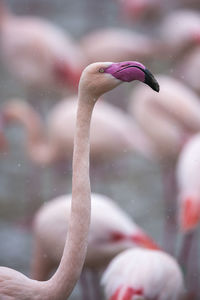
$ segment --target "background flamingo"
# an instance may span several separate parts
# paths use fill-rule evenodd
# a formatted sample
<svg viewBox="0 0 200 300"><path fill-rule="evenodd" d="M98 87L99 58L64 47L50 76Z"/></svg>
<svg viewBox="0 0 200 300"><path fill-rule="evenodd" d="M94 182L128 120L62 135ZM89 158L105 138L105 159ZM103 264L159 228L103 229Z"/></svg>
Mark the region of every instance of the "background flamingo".
<svg viewBox="0 0 200 300"><path fill-rule="evenodd" d="M79 48L68 34L64 32L60 28L41 18L28 16L17 16L11 13L5 5L1 1L0 8L0 48L2 61L7 69L21 82L26 86L36 89L43 89L43 93L47 89L62 89L77 88L79 78L85 63L84 58Z"/></svg>
<svg viewBox="0 0 200 300"><path fill-rule="evenodd" d="M183 149L178 160L177 165L176 175L178 188L178 217L179 221L180 229L183 234L183 239L181 251L179 256L180 262L187 271L187 277L188 288L196 293L196 297L198 297L198 291L199 273L198 268L199 264L198 259L198 233L197 231L200 220L200 180L199 176L200 168L200 134L197 134L189 140L189 141Z"/></svg>
<svg viewBox="0 0 200 300"><path fill-rule="evenodd" d="M142 299L163 300L161 299L170 300L181 300L184 292L183 277L180 268L174 258L163 252L154 250L140 249L129 249L116 256L109 265L102 278L102 283L105 289L106 299L113 300L121 300Z"/></svg>
<svg viewBox="0 0 200 300"><path fill-rule="evenodd" d="M56 105L48 115L46 130L40 116L34 108L27 102L15 99L5 102L1 110L3 125L4 128L13 122L18 122L22 124L27 131L27 147L28 153L31 159L38 164L47 165L51 164L56 161L67 159L69 160L72 154L73 146L73 138L75 130L75 116L77 108L77 97L66 98ZM122 155L128 151L138 151L146 156L153 155L153 149L149 140L140 130L130 116L119 108L112 105L101 100L97 104L97 108L94 112L91 129L91 160L98 162L107 161L112 159L116 156ZM2 138L4 138L3 131Z"/></svg>
<svg viewBox="0 0 200 300"><path fill-rule="evenodd" d="M176 66L174 72L176 77L180 79L197 93L200 95L200 82L198 74L198 70L200 66L200 47L198 47L190 51L184 56L184 60L180 61Z"/></svg>
<svg viewBox="0 0 200 300"><path fill-rule="evenodd" d="M160 32L161 39L163 40L167 47L164 53L167 54L168 60L170 60L171 65L177 64L178 62L182 61L184 57L188 52L190 50L200 45L200 14L198 11L183 9L178 10L174 10L170 13L166 15L163 19L161 23Z"/></svg>
<svg viewBox="0 0 200 300"><path fill-rule="evenodd" d="M116 61L136 59L139 60L147 60L151 61L154 56L157 60L164 48L160 41L148 35L143 34L136 31L119 28L107 28L105 29L100 29L93 31L82 37L80 44L81 48L84 52L85 56L90 63L96 61L97 59L100 61L109 61L114 59Z"/></svg>
<svg viewBox="0 0 200 300"><path fill-rule="evenodd" d="M153 249L158 248L154 241L139 227L135 224L129 216L108 197L100 194L92 194L91 201L91 220L89 236L89 241L86 259L84 264L85 268L85 273L87 269L94 275L103 270L113 257L122 251L136 245ZM34 223L35 250L33 254L33 269L32 274L34 279L41 280L46 280L53 268L57 266L61 258L67 233L70 216L71 199L71 195L63 195L43 205L39 210L36 215ZM87 278L85 278L86 283L83 287L83 294L85 294L85 299L89 299L89 295L85 292L90 289L87 285ZM96 289L95 299L98 299L98 289Z"/></svg>
<svg viewBox="0 0 200 300"><path fill-rule="evenodd" d="M157 160L159 163L164 177L164 181L166 208L166 213L168 217L166 217L167 227L165 242L168 251L173 251L175 241L175 201L176 197L175 170L175 162L185 142L196 132L200 131L200 105L198 96L178 81L167 76L161 75L158 78L162 85L162 89L158 97L144 88L143 90L138 86L133 92L130 97L131 100L129 110L146 134L151 140L157 154Z"/></svg>
<svg viewBox="0 0 200 300"><path fill-rule="evenodd" d="M185 233L196 228L200 220L200 181L199 177L200 165L200 133L192 137L182 150L178 160L177 166L177 170L176 174L177 176L177 181L179 193L178 200L179 198L179 221L180 227Z"/></svg>

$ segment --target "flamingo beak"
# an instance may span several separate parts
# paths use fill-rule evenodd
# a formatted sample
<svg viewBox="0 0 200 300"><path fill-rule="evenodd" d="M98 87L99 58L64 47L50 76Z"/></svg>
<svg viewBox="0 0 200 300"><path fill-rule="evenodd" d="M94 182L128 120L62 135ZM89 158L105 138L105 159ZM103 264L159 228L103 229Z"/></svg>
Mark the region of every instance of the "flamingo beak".
<svg viewBox="0 0 200 300"><path fill-rule="evenodd" d="M158 250L162 249L154 242L154 240L147 235L143 233L141 235L141 233L137 235L133 235L131 238L131 240L139 246L145 248L154 250Z"/></svg>
<svg viewBox="0 0 200 300"><path fill-rule="evenodd" d="M145 83L151 87L151 88L157 92L159 92L160 88L158 83L157 81L151 72L150 72L146 67L144 71L145 75L145 79L144 83Z"/></svg>
<svg viewBox="0 0 200 300"><path fill-rule="evenodd" d="M110 74L114 77L121 81L126 82L130 82L134 80L138 80L148 85L154 90L159 93L159 85L157 81L153 75L145 66L138 62L134 61L124 61L126 62L114 63L113 63L103 71Z"/></svg>
<svg viewBox="0 0 200 300"><path fill-rule="evenodd" d="M182 207L181 210L180 221L180 225L181 229L185 232L195 229L195 228L200 220L200 203L195 199L191 197L188 197L184 202Z"/></svg>

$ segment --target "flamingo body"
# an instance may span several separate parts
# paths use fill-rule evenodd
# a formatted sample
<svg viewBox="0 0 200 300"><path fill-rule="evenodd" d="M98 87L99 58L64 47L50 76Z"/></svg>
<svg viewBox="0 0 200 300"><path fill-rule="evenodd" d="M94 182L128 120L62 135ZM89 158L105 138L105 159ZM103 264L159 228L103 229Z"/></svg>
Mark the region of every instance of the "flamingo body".
<svg viewBox="0 0 200 300"><path fill-rule="evenodd" d="M142 59L142 60L150 58L154 55L159 53L158 48L160 45L157 41L152 38L146 36L139 33L128 30L116 28L108 28L94 31L82 38L80 44L89 62L93 62L97 60L104 61L109 61L115 59L115 61L127 60L138 59Z"/></svg>
<svg viewBox="0 0 200 300"><path fill-rule="evenodd" d="M198 71L200 67L200 47L196 47L198 48L194 49L187 54L181 62L177 64L175 71L175 75L181 80L185 83L197 93L200 95L200 82L198 74Z"/></svg>
<svg viewBox="0 0 200 300"><path fill-rule="evenodd" d="M187 50L190 45L192 46L196 46L200 44L200 13L192 10L181 9L183 10L176 10L168 14L163 20L161 28L162 38L171 46L173 50L172 54L179 52L187 47Z"/></svg>
<svg viewBox="0 0 200 300"><path fill-rule="evenodd" d="M91 200L91 221L87 254L85 262L85 267L94 270L98 270L104 268L115 255L128 248L138 245L151 248L157 248L156 244L146 235L142 229L135 224L129 216L108 197L103 195L93 193ZM34 233L37 252L35 254L34 263L39 266L40 270L48 265L52 266L56 266L58 263L62 254L67 233L68 227L68 222L70 215L71 195L63 195L49 202L42 207L37 214L34 223ZM41 278L41 274L35 270L34 278L42 280L47 278ZM42 253L42 257L37 257L37 253L38 253Z"/></svg>
<svg viewBox="0 0 200 300"><path fill-rule="evenodd" d="M196 228L200 221L200 182L199 178L200 168L200 134L196 134L193 138L192 137L183 149L178 160L177 167L177 180L179 192L178 199L180 228L185 232L192 230Z"/></svg>
<svg viewBox="0 0 200 300"><path fill-rule="evenodd" d="M180 268L173 257L163 252L159 251L143 249L136 249L127 250L116 256L111 262L104 273L102 279L102 283L105 289L106 299L113 300L126 300L141 299L164 300L179 300L183 294L183 277Z"/></svg>
<svg viewBox="0 0 200 300"><path fill-rule="evenodd" d="M60 29L49 22L36 17L19 17L8 13L1 21L0 27L1 29L0 37L1 47L1 57L6 68L20 81L27 86L37 88L59 89L68 87L77 88L78 81L84 64L84 59L80 50L71 37L66 34Z"/></svg>

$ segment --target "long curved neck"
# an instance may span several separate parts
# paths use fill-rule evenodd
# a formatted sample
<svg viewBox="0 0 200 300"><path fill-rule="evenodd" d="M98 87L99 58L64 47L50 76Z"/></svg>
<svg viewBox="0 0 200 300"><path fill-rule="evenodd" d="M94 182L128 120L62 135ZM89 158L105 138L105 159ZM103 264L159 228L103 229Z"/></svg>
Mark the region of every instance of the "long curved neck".
<svg viewBox="0 0 200 300"><path fill-rule="evenodd" d="M89 151L90 143L89 145L90 125L91 117L94 105L93 99L86 99L86 95L80 93L79 98L77 116L76 129L74 142L73 165L72 188L72 199L71 214L65 247L61 261L56 273L54 275L48 282L48 289L51 289L51 292L54 298L48 298L50 299L65 300L70 294L80 275L86 255L88 234L89 232L91 205L91 198L89 171Z"/></svg>
<svg viewBox="0 0 200 300"><path fill-rule="evenodd" d="M27 148L29 155L33 161L40 163L47 163L52 160L54 154L54 150L51 144L49 144L46 136L44 132L44 126L38 113L30 106L28 104L11 102L6 105L3 110L3 114L10 124L10 122L18 122L24 126L27 132Z"/></svg>

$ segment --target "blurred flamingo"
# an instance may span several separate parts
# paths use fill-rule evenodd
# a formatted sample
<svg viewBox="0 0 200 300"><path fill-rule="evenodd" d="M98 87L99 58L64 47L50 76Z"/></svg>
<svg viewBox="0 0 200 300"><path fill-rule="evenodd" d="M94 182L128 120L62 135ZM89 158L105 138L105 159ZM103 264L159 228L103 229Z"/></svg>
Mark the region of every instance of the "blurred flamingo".
<svg viewBox="0 0 200 300"><path fill-rule="evenodd" d="M108 197L100 194L91 194L91 221L87 253L86 259L84 264L85 270L83 277L85 283L82 287L82 291L85 295L85 299L89 300L89 286L87 286L86 270L90 271L94 277L100 271L102 271L113 257L122 251L136 245L153 249L158 249L158 247L152 239L139 227L135 224L129 216ZM32 273L34 279L41 280L46 280L53 268L57 266L61 258L68 229L68 225L70 216L71 195L63 195L43 205L37 213L34 222L34 245ZM95 300L100 293L96 281Z"/></svg>
<svg viewBox="0 0 200 300"><path fill-rule="evenodd" d="M200 47L196 47L198 48L192 49L185 55L183 60L176 64L174 73L177 78L181 80L185 83L197 93L200 95L200 82L199 75L198 71L200 67Z"/></svg>
<svg viewBox="0 0 200 300"><path fill-rule="evenodd" d="M190 139L181 152L177 164L177 173L176 171L179 194L178 198L179 200L178 205L179 203L179 217L180 227L183 232L187 232L195 229L198 225L200 221L200 179L199 175L200 169L200 134L196 134Z"/></svg>
<svg viewBox="0 0 200 300"><path fill-rule="evenodd" d="M158 19L162 14L163 12L163 4L161 1L157 0L118 0L119 4L120 4L122 13L126 19L133 21L133 22L136 21L143 20L141 21L148 20Z"/></svg>
<svg viewBox="0 0 200 300"><path fill-rule="evenodd" d="M80 42L81 47L84 52L85 56L90 63L96 61L97 59L100 61L108 61L112 60L119 61L126 59L133 59L152 60L152 57L158 57L161 53L161 49L164 50L164 48L160 42L153 37L145 36L144 34L138 33L136 31L119 28L107 28L105 29L99 29L91 32L82 38Z"/></svg>
<svg viewBox="0 0 200 300"><path fill-rule="evenodd" d="M195 93L178 81L165 75L158 76L162 89L158 96L153 94L144 87L142 90L140 86L135 88L130 97L131 100L129 110L141 128L150 139L154 147L157 156L156 160L159 162L163 175L166 206L166 223L166 236L164 240L168 251L172 252L175 242L175 203L176 198L175 163L180 152L183 146L191 136L200 130L200 104L199 99Z"/></svg>
<svg viewBox="0 0 200 300"><path fill-rule="evenodd" d="M121 63L97 63L90 65L83 71L79 85L79 98L78 103L76 128L74 144L73 161L72 194L72 200L71 215L68 234L62 258L59 266L55 274L48 281L42 282L32 280L15 270L4 267L0 267L0 298L14 300L40 299L47 300L63 300L69 296L81 272L85 257L87 248L87 239L89 231L90 215L90 197L89 160L89 144L90 122L95 103L101 95L114 88L123 82L129 82L135 80L139 80L151 86L154 90L159 91L159 85L151 73L141 64L137 62L123 62Z"/></svg>
<svg viewBox="0 0 200 300"><path fill-rule="evenodd" d="M175 10L165 16L161 22L160 31L161 38L165 43L167 47L165 52L173 63L173 64L182 61L184 56L192 49L200 45L200 13L192 10L181 9L179 10Z"/></svg>
<svg viewBox="0 0 200 300"><path fill-rule="evenodd" d="M102 283L105 289L106 299L111 300L151 299L154 300L160 299L171 300L181 300L184 293L184 289L183 276L180 268L175 259L169 255L163 252L154 250L140 249L136 249L127 250L116 256L110 263L103 275L102 279Z"/></svg>
<svg viewBox="0 0 200 300"><path fill-rule="evenodd" d="M72 154L73 146L73 138L75 130L75 118L77 106L77 97L71 97L63 100L57 104L48 116L46 133L40 116L33 108L30 104L19 99L15 99L5 102L1 111L3 125L4 127L13 122L19 122L24 126L27 131L27 147L30 158L36 163L44 165L48 165L60 160L65 159L69 160ZM97 104L91 123L91 160L98 162L107 161L128 151L138 151L148 157L153 155L153 149L151 149L151 144L148 139L140 130L129 115L118 108L101 100ZM3 131L1 135L3 136Z"/></svg>
<svg viewBox="0 0 200 300"><path fill-rule="evenodd" d="M160 21L162 22L162 19L169 15L170 17L170 13L175 14L180 9L193 9L195 10L200 8L200 5L198 0L171 0L167 1L153 0L118 0L119 3L121 8L122 13L126 19L130 20L134 22L138 21L147 22L150 24L150 22L155 21L157 22ZM172 27L172 35L174 28L176 32L176 27ZM184 28L184 22L182 25L183 25Z"/></svg>
<svg viewBox="0 0 200 300"><path fill-rule="evenodd" d="M0 44L1 58L6 68L14 76L27 87L37 89L47 90L58 89L77 88L79 78L85 62L81 51L70 36L58 27L43 19L38 17L26 16L17 16L11 13L1 0L0 7Z"/></svg>
<svg viewBox="0 0 200 300"><path fill-rule="evenodd" d="M197 293L199 284L198 255L198 234L197 230L200 220L200 151L200 134L197 134L190 139L181 152L177 164L177 170L176 174L178 189L178 215L181 232L185 235L183 237L183 241L179 259L182 265L187 268L188 277L188 281L189 287L192 291ZM188 272L192 270L191 274Z"/></svg>

